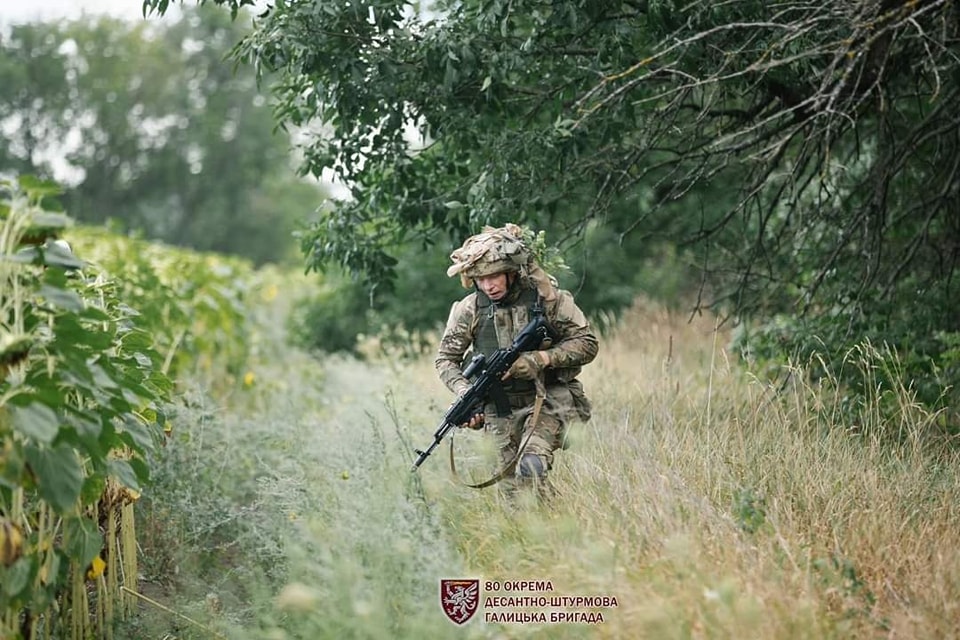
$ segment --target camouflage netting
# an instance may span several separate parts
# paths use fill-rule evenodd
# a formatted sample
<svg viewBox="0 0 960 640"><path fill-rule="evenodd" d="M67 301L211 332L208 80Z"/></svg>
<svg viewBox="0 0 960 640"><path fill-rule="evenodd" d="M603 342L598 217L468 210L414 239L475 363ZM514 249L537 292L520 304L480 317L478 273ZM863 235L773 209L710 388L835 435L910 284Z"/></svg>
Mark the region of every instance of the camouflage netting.
<svg viewBox="0 0 960 640"><path fill-rule="evenodd" d="M461 247L453 252L450 257L453 263L447 270L447 275L451 277L458 275L464 288L472 288L474 278L500 273L519 272L521 276L533 282L541 296L548 301L556 298L557 281L542 269L522 240L522 229L517 225L509 223L500 228L485 226L480 233L468 238Z"/></svg>

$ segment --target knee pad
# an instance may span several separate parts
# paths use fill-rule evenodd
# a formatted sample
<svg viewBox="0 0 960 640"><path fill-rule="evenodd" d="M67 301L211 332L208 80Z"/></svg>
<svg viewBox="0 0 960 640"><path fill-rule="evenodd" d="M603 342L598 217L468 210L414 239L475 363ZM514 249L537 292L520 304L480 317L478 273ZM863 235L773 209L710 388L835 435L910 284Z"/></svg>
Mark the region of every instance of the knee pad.
<svg viewBox="0 0 960 640"><path fill-rule="evenodd" d="M530 453L524 453L521 458L518 467L519 475L524 478L538 478L543 479L546 475L546 469L542 460L538 455Z"/></svg>

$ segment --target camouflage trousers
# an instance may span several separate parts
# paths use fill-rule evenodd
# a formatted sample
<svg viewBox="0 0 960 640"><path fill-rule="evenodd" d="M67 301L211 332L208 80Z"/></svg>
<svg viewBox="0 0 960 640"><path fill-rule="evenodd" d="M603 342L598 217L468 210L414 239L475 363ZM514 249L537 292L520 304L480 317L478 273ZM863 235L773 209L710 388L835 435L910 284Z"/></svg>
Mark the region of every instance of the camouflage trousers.
<svg viewBox="0 0 960 640"><path fill-rule="evenodd" d="M513 473L498 484L501 491L508 494L523 486L534 484L542 495L552 494L552 488L548 483L549 471L553 467L555 451L564 447L567 425L571 417L576 415L571 395L567 387L550 385L534 424L535 394L509 395L511 413L504 417L497 417L492 407L488 407L487 417L485 421L485 431L497 439L500 469L527 453L538 457L545 472L544 478L538 479L521 476L519 463ZM522 452L518 449L526 438Z"/></svg>

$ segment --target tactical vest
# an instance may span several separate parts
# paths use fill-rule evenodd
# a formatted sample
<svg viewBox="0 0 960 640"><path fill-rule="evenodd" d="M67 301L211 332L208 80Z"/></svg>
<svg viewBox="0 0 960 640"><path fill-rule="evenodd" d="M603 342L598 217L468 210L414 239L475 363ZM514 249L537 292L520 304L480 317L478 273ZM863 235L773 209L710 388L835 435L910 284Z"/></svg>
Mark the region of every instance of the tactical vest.
<svg viewBox="0 0 960 640"><path fill-rule="evenodd" d="M481 290L477 288L477 308L473 347L475 352L482 353L489 358L497 349L509 347L514 338L533 316L533 309L538 304L539 296L536 289L523 287L513 300L514 291L509 292L507 297L512 299L508 304L501 305L493 301ZM509 394L534 394L536 389L532 380L517 380L509 379L504 384L504 389ZM549 332L555 341L556 335L551 326ZM555 377L548 374L547 382L555 381Z"/></svg>

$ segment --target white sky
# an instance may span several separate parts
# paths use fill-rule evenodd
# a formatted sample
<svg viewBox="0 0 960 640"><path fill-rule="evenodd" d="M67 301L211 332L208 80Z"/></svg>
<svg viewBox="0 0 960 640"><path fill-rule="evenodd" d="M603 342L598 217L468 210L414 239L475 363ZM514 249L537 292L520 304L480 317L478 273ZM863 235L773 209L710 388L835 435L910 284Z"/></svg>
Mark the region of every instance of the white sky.
<svg viewBox="0 0 960 640"><path fill-rule="evenodd" d="M0 24L8 25L33 20L54 20L62 18L73 19L87 15L91 16L108 14L114 17L136 20L142 20L142 0L0 0ZM171 4L171 10L179 3L175 0Z"/></svg>

